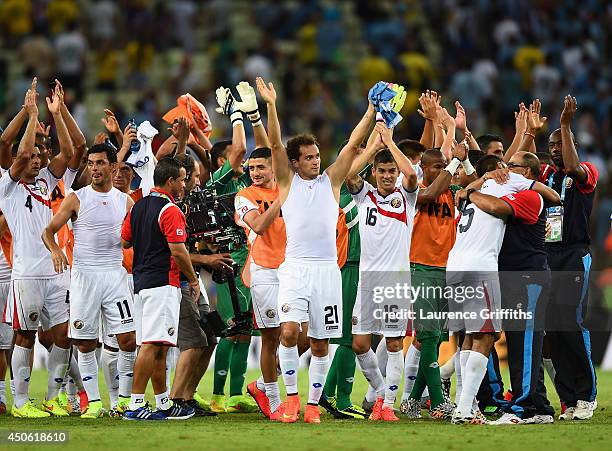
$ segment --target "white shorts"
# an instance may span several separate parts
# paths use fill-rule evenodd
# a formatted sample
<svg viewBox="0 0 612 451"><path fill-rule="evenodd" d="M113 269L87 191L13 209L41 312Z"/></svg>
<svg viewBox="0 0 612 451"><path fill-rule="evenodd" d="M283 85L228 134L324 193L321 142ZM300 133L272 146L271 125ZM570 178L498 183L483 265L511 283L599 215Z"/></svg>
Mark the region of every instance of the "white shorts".
<svg viewBox="0 0 612 451"><path fill-rule="evenodd" d="M12 280L6 310L6 322L12 325L13 330L37 330L40 324L44 331L69 320L68 290L70 278L68 271L48 279L24 279Z"/></svg>
<svg viewBox="0 0 612 451"><path fill-rule="evenodd" d="M472 276L460 281L454 281L450 284L455 294L455 299L449 299L449 312L450 318L448 324L449 330L455 332L463 331L468 334L479 333L489 333L502 332L502 321L499 313L502 307L500 282L497 273L488 272L483 274L481 279L475 280ZM458 293L466 293L463 297L459 298Z"/></svg>
<svg viewBox="0 0 612 451"><path fill-rule="evenodd" d="M138 345L150 343L159 343L172 346L176 346L178 333L178 327L180 312L181 290L177 287L168 285L164 286L140 290L135 296L136 340Z"/></svg>
<svg viewBox="0 0 612 451"><path fill-rule="evenodd" d="M278 305L279 322L309 322L308 336L317 339L338 338L342 337L342 282L340 270L336 262L308 262L284 261L278 269L279 286Z"/></svg>
<svg viewBox="0 0 612 451"><path fill-rule="evenodd" d="M357 335L375 334L390 338L399 337L404 337L408 326L411 303L409 298L394 299L393 301L375 302L373 289L366 288L358 284L356 299L352 315L352 334Z"/></svg>
<svg viewBox="0 0 612 451"><path fill-rule="evenodd" d="M95 271L81 271L73 268L70 284L70 322L69 337L75 339L94 340L99 338L100 324L100 317L102 317L104 335L130 332L135 330L133 315L133 299L129 290L126 270L122 267L116 270L105 271L103 275Z"/></svg>
<svg viewBox="0 0 612 451"><path fill-rule="evenodd" d="M12 348L13 332L12 328L10 325L0 321L0 350L7 350ZM5 307L7 304L8 295L10 291L10 281L6 282L0 283L0 314L3 314Z"/></svg>
<svg viewBox="0 0 612 451"><path fill-rule="evenodd" d="M256 329L275 328L280 326L280 323L277 310L279 282L278 281L278 269L263 268L252 263L250 264L251 278L251 286L250 288L253 308L254 324Z"/></svg>

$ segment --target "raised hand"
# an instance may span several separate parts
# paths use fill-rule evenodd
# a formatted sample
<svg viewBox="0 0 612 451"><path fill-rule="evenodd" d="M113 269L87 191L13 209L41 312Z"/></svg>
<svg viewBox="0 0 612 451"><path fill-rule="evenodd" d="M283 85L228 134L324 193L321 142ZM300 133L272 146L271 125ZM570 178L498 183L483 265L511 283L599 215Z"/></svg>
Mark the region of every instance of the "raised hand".
<svg viewBox="0 0 612 451"><path fill-rule="evenodd" d="M268 104L272 104L276 102L277 96L276 92L271 81L266 85L264 81L261 77L256 77L256 83L258 91L263 100Z"/></svg>
<svg viewBox="0 0 612 451"><path fill-rule="evenodd" d="M46 96L46 100L47 106L51 114L57 114L60 112L61 102L59 97L55 89L54 90L51 98L47 97Z"/></svg>
<svg viewBox="0 0 612 451"><path fill-rule="evenodd" d="M455 124L457 129L463 132L467 129L467 123L465 110L459 101L455 101L456 113L455 120Z"/></svg>
<svg viewBox="0 0 612 451"><path fill-rule="evenodd" d="M564 99L564 106L560 118L560 126L570 126L577 109L577 102L576 98L570 95L566 95Z"/></svg>
<svg viewBox="0 0 612 451"><path fill-rule="evenodd" d="M255 90L247 81L242 81L235 87L241 99L240 101L236 101L235 108L247 114L252 113L258 110L258 107Z"/></svg>
<svg viewBox="0 0 612 451"><path fill-rule="evenodd" d="M443 125L445 129L449 130L448 129L455 126L455 120L448 112L445 108L441 108L438 113L438 117L439 123Z"/></svg>
<svg viewBox="0 0 612 451"><path fill-rule="evenodd" d="M421 108L416 111L425 119L433 122L436 118L436 102L433 97L430 90L426 90L426 92L421 94L419 101Z"/></svg>
<svg viewBox="0 0 612 451"><path fill-rule="evenodd" d="M119 125L117 120L113 112L108 109L104 109L104 116L101 120L109 133L114 134L119 133L120 131Z"/></svg>
<svg viewBox="0 0 612 451"><path fill-rule="evenodd" d="M133 127L130 123L128 123L125 128L123 134L123 147L129 148L130 145L132 141L137 139L137 129Z"/></svg>
<svg viewBox="0 0 612 451"><path fill-rule="evenodd" d="M175 124L176 124L176 134L175 136L179 142L187 142L190 133L188 123L186 117L179 117ZM173 128L174 130L174 123Z"/></svg>
<svg viewBox="0 0 612 451"><path fill-rule="evenodd" d="M105 142L108 137L108 135L107 134L103 132L100 132L95 136L94 141L94 145L101 144Z"/></svg>
<svg viewBox="0 0 612 451"><path fill-rule="evenodd" d="M59 98L61 103L64 103L64 97L65 95L64 90L62 85L58 79L55 79L55 86L54 90L57 94Z"/></svg>
<svg viewBox="0 0 612 451"><path fill-rule="evenodd" d="M36 90L29 89L26 93L24 101L24 108L28 116L38 116L38 109L36 101L37 95ZM31 85L35 87L35 81Z"/></svg>
<svg viewBox="0 0 612 451"><path fill-rule="evenodd" d="M453 141L454 145L452 149L452 153L453 157L457 157L460 161L464 161L467 157L468 153L469 145L468 141L465 139L459 143L455 142L457 141Z"/></svg>
<svg viewBox="0 0 612 451"><path fill-rule="evenodd" d="M522 101L519 105L519 111L515 113L515 128L517 135L522 135L527 129L527 121L529 114L529 112Z"/></svg>
<svg viewBox="0 0 612 451"><path fill-rule="evenodd" d="M235 100L229 88L228 89L222 86L217 89L215 93L217 102L219 106L216 109L217 112L221 114L230 115L233 113Z"/></svg>
<svg viewBox="0 0 612 451"><path fill-rule="evenodd" d="M381 121L380 121L376 123L375 128L376 132L378 133L383 144L388 147L393 141L392 135L393 137L392 129L387 128L385 123Z"/></svg>
<svg viewBox="0 0 612 451"><path fill-rule="evenodd" d="M45 137L49 137L50 133L51 126L50 125L46 126L42 121L40 122L38 122L37 127L36 133L44 136Z"/></svg>
<svg viewBox="0 0 612 451"><path fill-rule="evenodd" d="M541 107L541 103L539 99L535 99L531 104L528 111L527 120L527 126L529 130L535 133L541 129L546 123L548 117L540 117Z"/></svg>

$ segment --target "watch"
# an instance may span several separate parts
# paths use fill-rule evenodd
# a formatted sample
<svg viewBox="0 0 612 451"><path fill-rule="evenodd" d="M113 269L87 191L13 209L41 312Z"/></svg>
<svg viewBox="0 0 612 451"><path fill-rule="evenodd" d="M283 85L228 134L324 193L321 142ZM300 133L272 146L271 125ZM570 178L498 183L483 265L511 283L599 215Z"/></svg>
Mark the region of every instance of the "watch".
<svg viewBox="0 0 612 451"><path fill-rule="evenodd" d="M478 190L471 188L469 189L467 189L467 194L466 199L469 201L467 202L471 202L470 197L470 195L476 191Z"/></svg>

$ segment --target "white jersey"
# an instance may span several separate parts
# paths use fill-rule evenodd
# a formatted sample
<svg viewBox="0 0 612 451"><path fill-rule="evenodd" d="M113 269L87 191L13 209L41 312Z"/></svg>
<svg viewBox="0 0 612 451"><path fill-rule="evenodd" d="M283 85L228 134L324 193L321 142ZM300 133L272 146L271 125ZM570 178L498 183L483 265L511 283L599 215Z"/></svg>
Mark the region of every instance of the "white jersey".
<svg viewBox="0 0 612 451"><path fill-rule="evenodd" d="M333 192L331 182L326 172L312 180L304 180L298 174L294 175L288 196L282 206L282 213L286 229L287 242L285 256L286 260L315 261L337 262L336 235L336 229L339 213L339 208Z"/></svg>
<svg viewBox="0 0 612 451"><path fill-rule="evenodd" d="M0 284L10 282L12 270L2 250L0 250Z"/></svg>
<svg viewBox="0 0 612 451"><path fill-rule="evenodd" d="M358 205L359 213L359 230L361 243L360 266L360 272L369 271L408 271L410 267L409 257L412 233L418 193L418 187L412 192L407 192L403 186L397 187L394 192L386 196L381 195L376 188L364 180L362 189L352 196Z"/></svg>
<svg viewBox="0 0 612 451"><path fill-rule="evenodd" d="M48 279L56 275L49 252L41 241L41 236L45 228L52 219L51 196L59 181L47 168L42 168L32 184L13 180L8 171L0 179L0 208L4 213L13 238L13 279Z"/></svg>
<svg viewBox="0 0 612 451"><path fill-rule="evenodd" d="M506 226L503 220L483 211L474 204L470 204L461 212L461 216L457 226L457 233L456 240L449 254L447 265L447 272L475 271L482 272L494 272L498 270L498 257L503 241ZM506 195L530 189L535 182L511 171L509 179L505 184L499 184L493 180L487 180L483 185L480 192L500 198Z"/></svg>
<svg viewBox="0 0 612 451"><path fill-rule="evenodd" d="M74 237L75 241L73 259L73 268L81 270L115 270L122 267L123 254L121 244L121 227L127 212L128 195L113 187L110 191L105 193L96 191L90 185L76 191L75 194L78 198L80 203L77 219L73 223Z"/></svg>

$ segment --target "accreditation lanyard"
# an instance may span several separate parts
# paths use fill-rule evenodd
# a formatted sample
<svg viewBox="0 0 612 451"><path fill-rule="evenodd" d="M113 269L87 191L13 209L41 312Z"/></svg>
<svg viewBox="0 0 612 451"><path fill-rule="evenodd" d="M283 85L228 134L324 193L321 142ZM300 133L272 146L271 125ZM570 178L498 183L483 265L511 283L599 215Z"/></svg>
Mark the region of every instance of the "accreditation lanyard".
<svg viewBox="0 0 612 451"><path fill-rule="evenodd" d="M167 195L163 193L156 191L150 191L149 195L154 197L158 197L163 198L167 200L172 203L174 203L172 199Z"/></svg>
<svg viewBox="0 0 612 451"><path fill-rule="evenodd" d="M549 243L558 242L562 241L564 206L563 208L566 192L566 186L568 178L566 174L562 180L561 195L560 193L561 202L561 206L555 206L547 208L546 231L546 242ZM548 177L548 186L552 188L554 179L554 173Z"/></svg>

